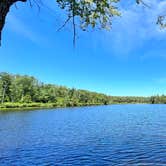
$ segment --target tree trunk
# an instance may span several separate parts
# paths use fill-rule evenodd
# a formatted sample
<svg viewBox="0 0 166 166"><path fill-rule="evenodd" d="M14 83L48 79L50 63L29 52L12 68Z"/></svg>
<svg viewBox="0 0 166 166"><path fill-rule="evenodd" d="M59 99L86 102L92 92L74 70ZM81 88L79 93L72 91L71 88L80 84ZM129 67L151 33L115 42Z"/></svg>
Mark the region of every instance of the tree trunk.
<svg viewBox="0 0 166 166"><path fill-rule="evenodd" d="M9 11L11 6L15 3L19 1L24 2L28 1L26 0L0 0L0 46L1 44L2 31L5 24L5 20L7 15Z"/></svg>
<svg viewBox="0 0 166 166"><path fill-rule="evenodd" d="M1 103L2 105L4 102L6 91L6 89L7 85L4 85L3 90L2 98Z"/></svg>

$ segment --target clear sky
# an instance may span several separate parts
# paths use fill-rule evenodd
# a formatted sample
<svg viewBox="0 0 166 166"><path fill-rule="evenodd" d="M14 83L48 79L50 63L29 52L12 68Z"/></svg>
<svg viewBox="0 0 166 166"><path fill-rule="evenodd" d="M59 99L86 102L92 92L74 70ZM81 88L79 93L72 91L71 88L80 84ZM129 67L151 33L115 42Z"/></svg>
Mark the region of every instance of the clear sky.
<svg viewBox="0 0 166 166"><path fill-rule="evenodd" d="M55 0L43 0L45 5L38 11L37 7L30 8L28 3L17 3L17 9L14 5L7 19L3 34L2 46L0 49L0 71L4 71L12 73L32 75L44 82L51 83L100 92L112 95L121 95L125 96L130 95L146 96L166 93L166 30L162 30L156 26L156 17L163 12L166 7L166 2L155 0L150 0L151 9L136 6L133 0L132 4L130 0L122 0L120 5L122 17L113 19L113 26L111 31L101 31L97 30L93 31L85 32L78 31L76 48L74 50L72 43L72 29L70 24L60 32L56 30L62 25L65 19L65 15L56 8Z"/></svg>

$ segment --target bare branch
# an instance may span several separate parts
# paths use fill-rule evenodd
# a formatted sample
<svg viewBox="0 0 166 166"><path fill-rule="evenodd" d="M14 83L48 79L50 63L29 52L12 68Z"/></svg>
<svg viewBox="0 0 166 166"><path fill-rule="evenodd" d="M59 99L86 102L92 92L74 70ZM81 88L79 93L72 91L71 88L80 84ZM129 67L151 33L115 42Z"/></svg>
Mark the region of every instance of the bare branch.
<svg viewBox="0 0 166 166"><path fill-rule="evenodd" d="M33 0L36 5L38 9L38 12L40 12L40 6L38 2L39 1Z"/></svg>
<svg viewBox="0 0 166 166"><path fill-rule="evenodd" d="M69 22L72 17L70 16L69 16L61 27L56 30L59 31L65 27L68 22Z"/></svg>
<svg viewBox="0 0 166 166"><path fill-rule="evenodd" d="M136 0L136 3L139 4L143 4L143 6L150 8L151 8L149 5L142 0Z"/></svg>
<svg viewBox="0 0 166 166"><path fill-rule="evenodd" d="M73 0L72 7L71 5L72 9L72 17L73 31L73 44L75 48L76 40L76 30L75 17L75 0Z"/></svg>
<svg viewBox="0 0 166 166"><path fill-rule="evenodd" d="M76 42L76 30L75 17L71 17L73 18L73 44L75 48Z"/></svg>
<svg viewBox="0 0 166 166"><path fill-rule="evenodd" d="M18 9L17 5L15 3L15 8Z"/></svg>
<svg viewBox="0 0 166 166"><path fill-rule="evenodd" d="M29 0L29 4L31 8L33 7L32 4L31 0Z"/></svg>

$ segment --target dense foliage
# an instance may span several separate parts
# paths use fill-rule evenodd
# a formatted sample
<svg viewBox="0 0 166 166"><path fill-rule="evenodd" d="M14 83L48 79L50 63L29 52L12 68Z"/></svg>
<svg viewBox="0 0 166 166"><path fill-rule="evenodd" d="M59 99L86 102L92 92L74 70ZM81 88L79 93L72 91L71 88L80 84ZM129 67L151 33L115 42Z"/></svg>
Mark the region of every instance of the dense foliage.
<svg viewBox="0 0 166 166"><path fill-rule="evenodd" d="M94 28L97 24L100 27L105 28L110 27L113 15L114 16L119 16L120 14L115 5L120 0L101 0L103 1L95 0L57 0L57 2L61 9L65 9L67 12L68 17L69 19L71 18L78 17L80 21L80 26L84 31L86 27L90 25L91 26Z"/></svg>
<svg viewBox="0 0 166 166"><path fill-rule="evenodd" d="M108 104L109 102L109 97L103 94L101 94L84 90L77 90L73 88L71 89L63 86L59 86L50 84L46 84L39 82L36 78L28 76L13 75L6 73L0 73L0 98L1 104L8 102L17 103L54 103L53 107L54 106L72 106L89 105L104 104Z"/></svg>
<svg viewBox="0 0 166 166"><path fill-rule="evenodd" d="M120 104L123 103L151 103L150 98L148 97L144 97L130 96L112 96L111 99L112 103L116 103L114 104L118 103Z"/></svg>
<svg viewBox="0 0 166 166"><path fill-rule="evenodd" d="M155 95L157 96L151 96L150 99L150 103L153 104L166 104L166 96L164 95L158 96L160 95Z"/></svg>
<svg viewBox="0 0 166 166"><path fill-rule="evenodd" d="M85 90L77 90L73 88L68 88L64 86L59 86L51 84L45 84L39 81L35 78L30 76L25 76L9 74L9 73L2 72L1 74L0 72L0 108L16 108L21 107L19 108L28 107L62 107L77 106L96 105L100 105L128 103L150 103L155 104L162 103L166 103L166 96L162 95L163 96L141 97L131 97L125 96L127 97L121 96L109 96L102 94Z"/></svg>
<svg viewBox="0 0 166 166"><path fill-rule="evenodd" d="M111 99L112 103L140 103L155 104L166 104L166 96L164 95L158 96L160 95L156 95L156 96L147 97L143 97L131 96L133 97L129 96L131 97L127 96L125 97L123 96L119 97L121 96L114 97L116 96L112 96Z"/></svg>

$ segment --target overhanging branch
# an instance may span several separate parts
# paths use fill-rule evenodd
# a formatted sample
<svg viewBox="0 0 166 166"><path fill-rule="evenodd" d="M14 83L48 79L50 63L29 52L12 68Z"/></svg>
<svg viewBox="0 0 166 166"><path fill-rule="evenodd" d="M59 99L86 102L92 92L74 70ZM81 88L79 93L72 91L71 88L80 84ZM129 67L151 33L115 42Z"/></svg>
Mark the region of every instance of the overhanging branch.
<svg viewBox="0 0 166 166"><path fill-rule="evenodd" d="M21 2L25 2L28 0L1 0L0 3L0 45L1 47L2 32L3 29L5 24L5 20L7 15L9 11L11 6L15 3L20 1Z"/></svg>

